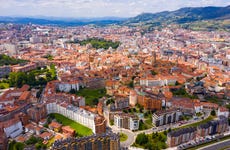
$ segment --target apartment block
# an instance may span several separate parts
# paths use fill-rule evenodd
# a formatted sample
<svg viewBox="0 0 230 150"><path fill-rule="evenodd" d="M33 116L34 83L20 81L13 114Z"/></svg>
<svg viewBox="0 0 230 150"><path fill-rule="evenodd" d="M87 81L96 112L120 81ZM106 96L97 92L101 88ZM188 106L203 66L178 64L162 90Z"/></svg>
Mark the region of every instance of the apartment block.
<svg viewBox="0 0 230 150"><path fill-rule="evenodd" d="M73 149L76 150L120 150L120 141L119 134L111 133L108 132L108 133L97 135L90 136L86 137L78 138L68 138L64 140L56 140L52 147L53 150Z"/></svg>
<svg viewBox="0 0 230 150"><path fill-rule="evenodd" d="M162 100L155 98L154 98L147 96L142 95L138 95L137 102L138 104L142 105L145 109L154 110L161 110L162 106Z"/></svg>
<svg viewBox="0 0 230 150"><path fill-rule="evenodd" d="M218 120L216 120L210 121L204 124L202 124L199 126L198 126L197 130L198 128L197 132L199 136L205 137L205 136L217 134L217 133L220 134L227 131L228 129L228 119L224 116L220 116Z"/></svg>
<svg viewBox="0 0 230 150"><path fill-rule="evenodd" d="M158 112L153 114L152 118L152 122L155 126L159 126L172 123L179 121L181 119L182 113L180 110L172 109L171 110L167 110L161 111Z"/></svg>
<svg viewBox="0 0 230 150"><path fill-rule="evenodd" d="M47 111L48 114L53 113L58 113L63 115L64 116L77 122L84 125L89 128L92 129L93 133L99 134L104 132L106 127L106 122L104 117L98 115L85 110L81 108L77 107L74 106L64 102L62 103L58 103L52 102L54 103L47 103L46 107Z"/></svg>
<svg viewBox="0 0 230 150"><path fill-rule="evenodd" d="M173 147L179 145L183 143L185 143L189 141L194 140L196 136L196 131L197 131L196 127L193 127L189 128L185 128L174 131L170 131L172 132L168 133L167 138L167 144L170 146L168 147Z"/></svg>
<svg viewBox="0 0 230 150"><path fill-rule="evenodd" d="M0 66L0 77L5 77L3 76L10 75L8 74L12 71L11 70L10 66Z"/></svg>
<svg viewBox="0 0 230 150"><path fill-rule="evenodd" d="M27 112L31 120L35 121L37 123L42 119L46 118L47 117L47 113L46 106L45 104L39 104L33 107L28 109Z"/></svg>
<svg viewBox="0 0 230 150"><path fill-rule="evenodd" d="M114 117L114 125L118 127L119 128L123 128L131 130L138 130L139 126L139 120L137 116L135 115L133 115L122 113L118 114L115 114Z"/></svg>

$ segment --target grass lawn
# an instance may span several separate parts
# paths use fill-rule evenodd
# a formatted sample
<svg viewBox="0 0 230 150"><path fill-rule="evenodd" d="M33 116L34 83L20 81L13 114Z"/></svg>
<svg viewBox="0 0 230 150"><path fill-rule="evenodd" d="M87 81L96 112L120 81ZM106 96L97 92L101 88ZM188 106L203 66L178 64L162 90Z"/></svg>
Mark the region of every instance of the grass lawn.
<svg viewBox="0 0 230 150"><path fill-rule="evenodd" d="M144 123L147 127L148 129L153 127L152 123L152 119L150 118L148 118L148 119L144 121Z"/></svg>
<svg viewBox="0 0 230 150"><path fill-rule="evenodd" d="M128 136L126 134L122 133L120 133L120 141L123 142L127 140L128 138Z"/></svg>
<svg viewBox="0 0 230 150"><path fill-rule="evenodd" d="M57 121L64 125L67 125L71 127L76 131L78 137L79 136L88 136L93 134L92 130L87 127L85 127L85 126L78 123L72 120L67 118L68 117L62 116L64 115L53 113L55 114L52 114Z"/></svg>
<svg viewBox="0 0 230 150"><path fill-rule="evenodd" d="M89 106L97 105L99 97L100 98L101 98L106 95L106 90L104 89L90 89L84 88L86 89L82 89L76 92L77 95L85 97L86 106L87 105L91 105Z"/></svg>
<svg viewBox="0 0 230 150"><path fill-rule="evenodd" d="M209 117L201 121L191 124L183 126L182 126L178 128L172 129L175 130L189 127L196 127L200 125L201 124L207 123L208 122L214 119L214 116L209 116Z"/></svg>
<svg viewBox="0 0 230 150"><path fill-rule="evenodd" d="M0 83L0 89L5 89L9 88L9 84L7 83Z"/></svg>

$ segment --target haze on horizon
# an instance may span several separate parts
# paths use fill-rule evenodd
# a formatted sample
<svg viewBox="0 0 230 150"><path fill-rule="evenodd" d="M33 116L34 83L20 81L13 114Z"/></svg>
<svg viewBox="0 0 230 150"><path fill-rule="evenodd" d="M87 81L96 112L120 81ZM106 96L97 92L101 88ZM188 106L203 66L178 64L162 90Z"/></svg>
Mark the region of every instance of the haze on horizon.
<svg viewBox="0 0 230 150"><path fill-rule="evenodd" d="M78 18L91 17L89 18L102 17L112 16L119 17L131 17L135 16L144 12L148 12L153 13L163 11L172 11L184 7L194 7L217 6L226 6L230 5L230 0L0 0L1 3L0 8L0 16L5 16L28 17L36 17L40 16L47 17L53 17L74 18Z"/></svg>

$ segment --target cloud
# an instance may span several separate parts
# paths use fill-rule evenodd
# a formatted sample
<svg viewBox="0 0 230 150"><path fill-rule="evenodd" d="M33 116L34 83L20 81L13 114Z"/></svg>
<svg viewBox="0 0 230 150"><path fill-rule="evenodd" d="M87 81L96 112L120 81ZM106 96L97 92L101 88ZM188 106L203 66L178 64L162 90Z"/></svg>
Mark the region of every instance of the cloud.
<svg viewBox="0 0 230 150"><path fill-rule="evenodd" d="M0 16L36 16L40 15L44 16L67 17L95 17L112 16L127 17L134 16L140 13L145 12L158 12L162 11L169 10L169 11L178 9L182 7L186 7L209 6L225 6L230 5L230 0L169 0L153 0L0 0L1 5L0 6Z"/></svg>

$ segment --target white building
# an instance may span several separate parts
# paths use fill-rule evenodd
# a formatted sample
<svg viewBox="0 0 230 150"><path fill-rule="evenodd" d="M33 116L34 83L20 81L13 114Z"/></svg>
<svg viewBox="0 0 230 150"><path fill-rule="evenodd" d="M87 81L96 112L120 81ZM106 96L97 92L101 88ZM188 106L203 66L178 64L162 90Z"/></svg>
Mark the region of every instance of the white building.
<svg viewBox="0 0 230 150"><path fill-rule="evenodd" d="M164 86L171 85L175 85L177 80L172 78L171 79L167 78L147 78L145 79L141 79L140 81L140 85L143 86L148 86L152 87L153 86Z"/></svg>
<svg viewBox="0 0 230 150"><path fill-rule="evenodd" d="M4 128L4 132L5 132L7 137L14 138L21 134L23 132L23 128L22 123L21 121L17 121L17 122L12 124L9 126Z"/></svg>
<svg viewBox="0 0 230 150"><path fill-rule="evenodd" d="M57 86L58 90L65 92L71 92L69 91L74 90L79 91L79 83L77 82L60 82L60 84L59 82Z"/></svg>
<svg viewBox="0 0 230 150"><path fill-rule="evenodd" d="M118 114L114 115L114 125L118 127L119 128L123 128L128 129L133 131L134 130L138 130L139 126L139 120L137 116L135 115L125 114L121 113L123 114Z"/></svg>
<svg viewBox="0 0 230 150"><path fill-rule="evenodd" d="M217 113L218 118L220 116L225 116L227 119L229 116L229 110L227 108L223 107L219 107Z"/></svg>
<svg viewBox="0 0 230 150"><path fill-rule="evenodd" d="M54 102L55 103L48 103L46 107L47 108L47 112L48 114L52 113L56 113L61 114L66 117L75 121L91 129L92 129L93 133L96 133L95 124L95 118L97 115L85 110L75 106L64 103L58 104Z"/></svg>
<svg viewBox="0 0 230 150"><path fill-rule="evenodd" d="M178 110L168 110L166 111L161 111L153 114L152 118L152 122L155 126L159 126L172 123L179 121L181 116L182 116L182 112Z"/></svg>
<svg viewBox="0 0 230 150"><path fill-rule="evenodd" d="M203 112L203 105L197 104L194 105L195 113L199 113Z"/></svg>

